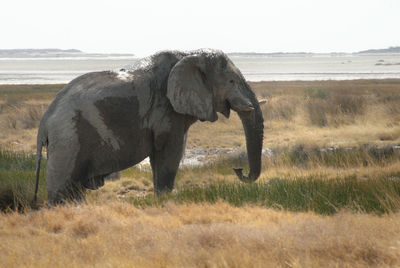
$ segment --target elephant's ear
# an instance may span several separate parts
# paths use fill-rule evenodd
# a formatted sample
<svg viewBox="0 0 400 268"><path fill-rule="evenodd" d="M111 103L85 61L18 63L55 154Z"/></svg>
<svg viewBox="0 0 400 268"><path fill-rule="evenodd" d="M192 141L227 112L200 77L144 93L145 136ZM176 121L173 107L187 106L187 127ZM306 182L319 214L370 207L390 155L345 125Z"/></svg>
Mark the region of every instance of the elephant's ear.
<svg viewBox="0 0 400 268"><path fill-rule="evenodd" d="M202 55L191 55L185 57L176 64L172 69L169 75L167 90L167 96L176 112L193 116L203 121L209 121L213 122L218 119L215 108L212 89L207 84L205 72L206 60L206 56Z"/></svg>

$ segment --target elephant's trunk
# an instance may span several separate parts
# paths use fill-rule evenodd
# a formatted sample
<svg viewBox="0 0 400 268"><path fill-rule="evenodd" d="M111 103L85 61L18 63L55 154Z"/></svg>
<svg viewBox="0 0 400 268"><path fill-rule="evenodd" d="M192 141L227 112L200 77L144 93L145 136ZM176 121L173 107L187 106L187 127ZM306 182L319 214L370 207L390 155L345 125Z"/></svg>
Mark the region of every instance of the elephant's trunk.
<svg viewBox="0 0 400 268"><path fill-rule="evenodd" d="M250 170L247 176L243 175L242 168L234 168L234 170L241 181L246 182L253 182L259 177L261 170L261 161L263 138L263 119L261 110L257 99L253 92L249 91L251 92L249 99L254 109L246 112L238 111L238 114L241 119L244 129L246 137L246 142L247 152ZM248 85L245 86L249 87Z"/></svg>

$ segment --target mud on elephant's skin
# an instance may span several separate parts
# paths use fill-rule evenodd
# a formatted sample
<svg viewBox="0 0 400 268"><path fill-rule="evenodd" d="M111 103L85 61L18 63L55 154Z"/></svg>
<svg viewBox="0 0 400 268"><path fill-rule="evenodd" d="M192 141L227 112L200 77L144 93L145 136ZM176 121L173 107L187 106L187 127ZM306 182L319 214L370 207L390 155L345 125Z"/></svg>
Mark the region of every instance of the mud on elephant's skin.
<svg viewBox="0 0 400 268"><path fill-rule="evenodd" d="M96 189L104 184L104 177L111 173L133 166L149 156L153 174L154 189L156 193L173 190L175 178L185 145L188 128L198 120L215 122L218 118L217 111L228 118L231 109L237 112L242 121L245 132L250 170L248 176L243 175L241 170L235 170L240 180L248 182L256 180L260 175L263 132L263 119L257 98L239 70L223 52L215 50L198 50L190 52L169 51L161 52L140 61L130 69L122 69L117 72L109 71L88 73L73 80L60 91L45 113L40 123L37 141L37 180L39 175L42 147L46 145L48 157L46 176L49 202L53 204L61 202L67 198L81 199L86 189Z"/></svg>

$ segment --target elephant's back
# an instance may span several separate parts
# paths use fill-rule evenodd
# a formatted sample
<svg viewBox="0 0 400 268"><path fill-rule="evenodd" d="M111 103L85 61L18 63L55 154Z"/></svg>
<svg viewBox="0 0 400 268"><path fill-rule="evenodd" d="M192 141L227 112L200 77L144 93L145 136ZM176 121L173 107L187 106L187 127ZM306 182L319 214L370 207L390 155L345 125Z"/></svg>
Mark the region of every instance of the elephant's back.
<svg viewBox="0 0 400 268"><path fill-rule="evenodd" d="M93 72L82 75L76 78L66 85L57 95L53 103L58 103L62 101L66 101L68 102L82 98L94 98L99 97L107 91L128 86L126 81L119 79L117 73L110 71L103 71L99 72Z"/></svg>
<svg viewBox="0 0 400 268"><path fill-rule="evenodd" d="M74 128L77 114L90 108L90 104L95 102L97 99L101 99L106 91L121 86L120 82L115 77L115 73L108 71L104 71L102 72L94 72L85 74L76 78L66 85L56 96L42 117L39 128L39 133L44 133L42 135L61 136L66 132L71 132Z"/></svg>
<svg viewBox="0 0 400 268"><path fill-rule="evenodd" d="M130 93L131 86L127 83L117 78L117 73L110 71L104 71L100 72L93 72L82 75L76 78L66 85L56 96L45 113L43 119L48 121L52 116L60 119L68 115L70 110L84 110L89 103L93 103L104 98L109 95L126 95Z"/></svg>

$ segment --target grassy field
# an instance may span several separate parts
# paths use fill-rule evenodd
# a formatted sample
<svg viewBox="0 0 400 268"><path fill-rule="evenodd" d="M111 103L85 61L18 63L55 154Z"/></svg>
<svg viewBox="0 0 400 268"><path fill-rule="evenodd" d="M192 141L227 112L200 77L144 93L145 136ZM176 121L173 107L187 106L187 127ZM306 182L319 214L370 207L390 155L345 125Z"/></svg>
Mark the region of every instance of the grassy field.
<svg viewBox="0 0 400 268"><path fill-rule="evenodd" d="M267 82L251 83L252 87L260 98L269 100L263 107L265 130L264 147L272 148L298 145L300 143L322 146L357 146L361 144L400 144L400 96L398 92L400 88L400 80L388 80L324 81L302 82ZM0 85L0 126L2 130L0 134L0 147L14 150L35 151L36 128L43 113L62 85L42 85L34 86ZM187 144L188 148L236 148L245 149L245 140L241 123L237 115L233 112L229 120L221 116L216 123L199 122L191 127Z"/></svg>
<svg viewBox="0 0 400 268"><path fill-rule="evenodd" d="M256 184L241 184L235 177L231 167L246 166L244 133L239 118L233 112L230 119L221 118L215 123L196 123L189 131L188 148L237 148L237 153L220 156L202 167L183 167L178 173L175 190L170 194L156 198L152 193L152 177L148 169L133 167L123 171L121 180L109 181L100 190L88 192L86 204L68 204L62 207L46 208L45 165L44 161L40 180L38 210L32 209L30 202L33 197L35 136L41 115L62 85L30 86L0 86L0 209L0 263L6 267L51 266L186 267L331 267L400 266L400 150L396 146L400 144L400 80L360 80L354 81L296 82L263 82L251 84L259 98L269 100L262 108L265 121L264 148L269 148L274 154L263 156L263 172Z"/></svg>

